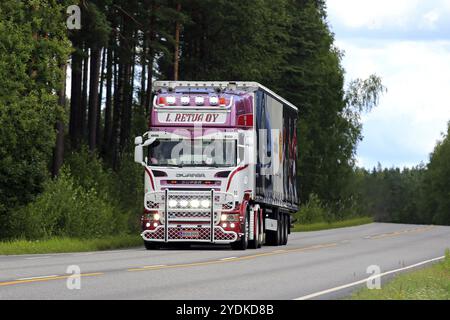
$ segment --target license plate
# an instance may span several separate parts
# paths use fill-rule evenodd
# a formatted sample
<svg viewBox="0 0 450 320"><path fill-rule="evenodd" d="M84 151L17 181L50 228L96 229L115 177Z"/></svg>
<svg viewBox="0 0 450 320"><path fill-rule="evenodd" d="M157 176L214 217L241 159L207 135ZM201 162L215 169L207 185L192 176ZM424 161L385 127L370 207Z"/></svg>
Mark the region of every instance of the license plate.
<svg viewBox="0 0 450 320"><path fill-rule="evenodd" d="M182 231L181 233L181 237L184 238L198 238L199 236L199 232L197 231Z"/></svg>

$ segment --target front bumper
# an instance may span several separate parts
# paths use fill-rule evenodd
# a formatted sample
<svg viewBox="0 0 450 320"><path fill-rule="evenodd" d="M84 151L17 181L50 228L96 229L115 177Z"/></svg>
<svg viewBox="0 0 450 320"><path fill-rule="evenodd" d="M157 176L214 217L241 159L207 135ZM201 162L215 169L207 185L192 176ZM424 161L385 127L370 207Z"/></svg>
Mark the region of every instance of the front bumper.
<svg viewBox="0 0 450 320"><path fill-rule="evenodd" d="M238 234L233 231L225 231L221 226L214 226L214 237L211 236L211 227L194 227L196 228L189 227L169 226L167 235L167 239L165 239L165 226L160 226L153 230L147 230L142 232L141 236L145 241L158 242L191 242L206 243L229 244L236 241L238 238Z"/></svg>

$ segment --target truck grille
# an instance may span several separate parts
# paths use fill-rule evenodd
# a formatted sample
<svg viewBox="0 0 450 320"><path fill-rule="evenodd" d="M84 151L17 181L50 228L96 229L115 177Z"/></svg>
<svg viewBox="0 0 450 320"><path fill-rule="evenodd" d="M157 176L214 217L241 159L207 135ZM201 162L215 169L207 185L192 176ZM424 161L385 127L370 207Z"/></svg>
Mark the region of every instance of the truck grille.
<svg viewBox="0 0 450 320"><path fill-rule="evenodd" d="M211 240L210 228L200 228L178 227L170 227L168 234L168 241L175 241L210 242ZM234 232L228 232L224 231L222 227L214 227L214 241L218 243L222 242L225 243L229 243L237 240L237 234ZM142 234L142 238L147 241L164 241L164 227L160 227L153 231L144 231ZM193 232L195 232L195 236L194 237Z"/></svg>

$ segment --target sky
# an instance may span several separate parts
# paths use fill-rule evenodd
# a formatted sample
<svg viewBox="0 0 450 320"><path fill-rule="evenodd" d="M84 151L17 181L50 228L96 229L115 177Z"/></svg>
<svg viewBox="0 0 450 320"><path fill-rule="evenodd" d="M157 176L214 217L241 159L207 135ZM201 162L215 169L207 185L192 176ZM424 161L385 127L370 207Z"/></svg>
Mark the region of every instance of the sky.
<svg viewBox="0 0 450 320"><path fill-rule="evenodd" d="M442 140L442 133L446 132L447 124L450 120L450 0L326 0L328 9L328 21L335 36L337 47L345 52L343 63L346 73L346 82L358 78L366 78L371 74L376 74L381 77L388 91L381 100L379 106L370 113L363 116L364 139L358 148L357 157L359 165L371 169L379 163L384 167L410 167L418 165L422 162L426 164L438 140Z"/></svg>

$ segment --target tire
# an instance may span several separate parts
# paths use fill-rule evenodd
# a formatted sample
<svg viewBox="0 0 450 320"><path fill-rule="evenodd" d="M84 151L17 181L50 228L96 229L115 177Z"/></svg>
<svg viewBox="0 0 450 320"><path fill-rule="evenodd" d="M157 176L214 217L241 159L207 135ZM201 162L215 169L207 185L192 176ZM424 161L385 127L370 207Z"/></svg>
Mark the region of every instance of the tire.
<svg viewBox="0 0 450 320"><path fill-rule="evenodd" d="M249 239L248 241L249 235L249 212L247 211L246 217L244 223L244 233L241 237L241 239L231 244L232 249L235 250L239 250L244 251L248 248L249 244Z"/></svg>
<svg viewBox="0 0 450 320"><path fill-rule="evenodd" d="M288 214L284 214L283 216L284 228L283 241L282 245L287 245L288 241L289 233L289 226L290 228L289 221L289 216Z"/></svg>
<svg viewBox="0 0 450 320"><path fill-rule="evenodd" d="M283 214L279 213L278 216L278 225L279 227L277 231L277 245L280 246L281 246L283 242L284 226Z"/></svg>
<svg viewBox="0 0 450 320"><path fill-rule="evenodd" d="M266 231L266 244L270 246L278 246L281 244L281 240L282 234L281 229L283 228L280 219L281 214L278 212L276 212L273 218L277 220L277 227L278 225L277 231Z"/></svg>
<svg viewBox="0 0 450 320"><path fill-rule="evenodd" d="M144 241L144 245L147 251L148 250L158 250L160 249L160 245L156 243L147 241Z"/></svg>
<svg viewBox="0 0 450 320"><path fill-rule="evenodd" d="M260 226L259 215L255 214L257 213L251 213L255 215L255 220L254 218L255 223L255 227L254 240L250 240L249 243L248 247L251 249L257 249L261 247L260 232Z"/></svg>
<svg viewBox="0 0 450 320"><path fill-rule="evenodd" d="M259 239L258 248L261 248L265 240L264 235L264 230L263 219L262 215L258 214L259 226Z"/></svg>

